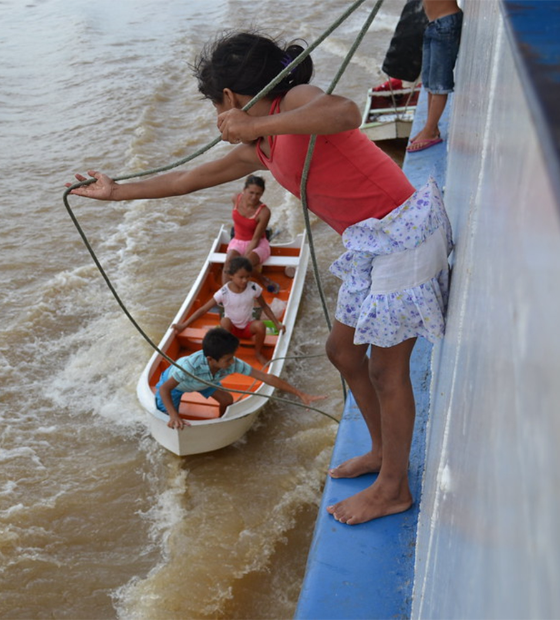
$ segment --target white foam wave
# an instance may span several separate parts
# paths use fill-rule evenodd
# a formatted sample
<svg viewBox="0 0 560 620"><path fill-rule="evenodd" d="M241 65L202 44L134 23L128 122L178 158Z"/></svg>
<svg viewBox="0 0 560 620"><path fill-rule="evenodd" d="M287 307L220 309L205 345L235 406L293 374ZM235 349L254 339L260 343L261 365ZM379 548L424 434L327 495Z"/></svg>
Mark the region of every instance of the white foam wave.
<svg viewBox="0 0 560 620"><path fill-rule="evenodd" d="M4 510L0 511L0 517L4 519L11 518L24 512L26 508L23 503L15 504Z"/></svg>
<svg viewBox="0 0 560 620"><path fill-rule="evenodd" d="M24 446L12 449L0 449L0 462L5 463L20 458L24 459L28 462L30 461L36 465L39 469L46 469L45 467L36 453L32 448Z"/></svg>
<svg viewBox="0 0 560 620"><path fill-rule="evenodd" d="M9 480L5 482L4 483L2 489L0 492L1 495L5 495L10 494L15 490L17 486L17 482L13 480Z"/></svg>
<svg viewBox="0 0 560 620"><path fill-rule="evenodd" d="M137 360L141 359L142 348L134 330L121 314L116 313L111 320L107 317L101 317L93 321L84 329L66 339L75 341L78 346L69 354L64 366L53 373L44 389L45 395L52 400L55 406L67 408L72 402L72 415L79 416L86 412L91 412L118 426L136 425L145 419L139 415L139 410L134 393L135 379L140 373L140 367Z"/></svg>
<svg viewBox="0 0 560 620"><path fill-rule="evenodd" d="M158 495L156 503L147 511L141 514L151 523L152 535L156 538L162 537L166 542L175 526L180 523L185 516L186 512L182 500L183 500L188 472L180 467L179 461L175 460L170 463L170 469L173 473L169 478L169 484L165 491Z"/></svg>

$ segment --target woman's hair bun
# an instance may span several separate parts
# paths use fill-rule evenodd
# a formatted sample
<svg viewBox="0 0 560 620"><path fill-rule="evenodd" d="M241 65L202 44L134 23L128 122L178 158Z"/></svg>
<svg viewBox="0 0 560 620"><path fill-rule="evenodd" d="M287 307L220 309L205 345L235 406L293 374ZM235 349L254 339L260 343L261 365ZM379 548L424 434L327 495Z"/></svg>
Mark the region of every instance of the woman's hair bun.
<svg viewBox="0 0 560 620"><path fill-rule="evenodd" d="M286 79L289 80L291 87L301 84L305 84L309 83L313 75L313 63L311 57L307 56L303 61L294 68ZM285 50L286 55L292 60L296 59L300 54L304 52L304 47L297 42L301 40L297 40L290 43ZM303 40L302 43L306 43Z"/></svg>

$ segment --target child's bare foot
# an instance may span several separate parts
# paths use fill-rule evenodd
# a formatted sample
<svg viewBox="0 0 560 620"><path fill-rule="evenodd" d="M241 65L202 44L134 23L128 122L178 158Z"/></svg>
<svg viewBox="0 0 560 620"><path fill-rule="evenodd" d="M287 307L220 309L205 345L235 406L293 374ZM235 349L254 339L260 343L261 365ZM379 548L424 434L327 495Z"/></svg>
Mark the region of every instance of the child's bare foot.
<svg viewBox="0 0 560 620"><path fill-rule="evenodd" d="M351 525L363 523L378 518L406 511L412 506L413 500L406 481L398 490L392 492L382 488L376 483L364 490L334 505L327 507L327 511L339 522Z"/></svg>
<svg viewBox="0 0 560 620"><path fill-rule="evenodd" d="M366 474L379 472L381 465L381 458L370 452L366 453L366 454L352 458L329 470L328 472L331 478L354 478Z"/></svg>

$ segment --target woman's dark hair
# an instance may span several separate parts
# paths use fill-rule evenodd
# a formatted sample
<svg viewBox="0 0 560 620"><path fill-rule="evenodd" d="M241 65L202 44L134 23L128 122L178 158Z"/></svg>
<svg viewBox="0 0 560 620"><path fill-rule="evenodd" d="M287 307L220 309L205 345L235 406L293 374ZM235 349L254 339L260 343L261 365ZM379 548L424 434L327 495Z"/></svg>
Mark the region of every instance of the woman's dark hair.
<svg viewBox="0 0 560 620"><path fill-rule="evenodd" d="M217 361L221 359L225 355L235 353L239 345L239 339L230 332L220 327L209 330L203 338L202 345L203 352L206 357L210 357Z"/></svg>
<svg viewBox="0 0 560 620"><path fill-rule="evenodd" d="M246 179L245 181L244 188L246 188L250 185L256 185L262 189L264 192L265 188L265 181L262 177L254 175L249 175Z"/></svg>
<svg viewBox="0 0 560 620"><path fill-rule="evenodd" d="M227 272L229 275L233 275L242 269L245 269L250 274L253 270L253 265L251 261L246 257L240 256L236 256L229 261L229 266Z"/></svg>
<svg viewBox="0 0 560 620"><path fill-rule="evenodd" d="M225 87L237 94L252 96L256 95L280 73L288 64L304 51L303 47L295 42L284 46L271 38L251 32L228 33L205 46L192 68L198 83L199 91L214 103L221 103L223 99L223 91ZM313 73L313 63L309 55L267 94L270 99L285 93L296 85L309 83Z"/></svg>

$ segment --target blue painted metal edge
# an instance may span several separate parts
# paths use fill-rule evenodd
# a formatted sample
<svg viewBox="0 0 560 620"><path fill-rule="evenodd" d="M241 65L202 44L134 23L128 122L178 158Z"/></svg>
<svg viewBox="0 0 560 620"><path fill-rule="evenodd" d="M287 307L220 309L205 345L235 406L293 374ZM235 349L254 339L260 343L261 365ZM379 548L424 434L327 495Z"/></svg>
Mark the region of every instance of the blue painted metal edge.
<svg viewBox="0 0 560 620"><path fill-rule="evenodd" d="M429 407L428 388L431 345L426 340L419 340L414 352L413 369L417 407L415 434L410 462L410 479L411 489L416 500L414 506L407 512L356 526L349 526L336 522L326 511L327 506L353 494L372 484L374 476L364 476L358 479L336 480L327 479L308 561L307 570L295 618L323 620L339 619L366 620L410 617L414 568L416 534L424 459L425 431ZM332 463L336 464L369 449L369 436L361 415L351 395L347 401L333 453Z"/></svg>
<svg viewBox="0 0 560 620"><path fill-rule="evenodd" d="M407 512L355 526L342 525L326 512L326 507L359 491L372 484L375 475L343 480L327 477L308 560L306 572L295 616L296 620L369 620L410 617L414 576L416 536L424 466L426 429L428 418L432 344L419 338L411 360L411 373L416 402L416 420L410 459L409 477L415 504ZM353 456L366 452L370 447L367 428L351 394L347 400L334 448L331 465L335 465ZM421 187L432 175L443 189L446 166L446 141L425 151L406 155L403 169L415 187ZM426 94L422 93L415 119L413 131L418 130L425 123L426 107ZM451 97L440 125L445 138L452 101Z"/></svg>
<svg viewBox="0 0 560 620"><path fill-rule="evenodd" d="M556 0L502 0L501 6L506 32L512 47L514 60L526 93L527 99L545 156L556 195L560 197L560 2Z"/></svg>

